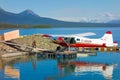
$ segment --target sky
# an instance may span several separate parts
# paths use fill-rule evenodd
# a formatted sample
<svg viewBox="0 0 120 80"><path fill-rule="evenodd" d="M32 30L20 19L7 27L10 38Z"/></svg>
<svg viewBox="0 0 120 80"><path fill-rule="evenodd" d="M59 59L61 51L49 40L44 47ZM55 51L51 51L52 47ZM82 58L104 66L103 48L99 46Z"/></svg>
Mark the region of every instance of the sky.
<svg viewBox="0 0 120 80"><path fill-rule="evenodd" d="M67 21L80 22L106 22L112 20L120 19L120 0L0 0L0 7L7 11L15 13L19 13L27 9L29 9L36 13L37 14L42 17L54 18L55 19Z"/></svg>

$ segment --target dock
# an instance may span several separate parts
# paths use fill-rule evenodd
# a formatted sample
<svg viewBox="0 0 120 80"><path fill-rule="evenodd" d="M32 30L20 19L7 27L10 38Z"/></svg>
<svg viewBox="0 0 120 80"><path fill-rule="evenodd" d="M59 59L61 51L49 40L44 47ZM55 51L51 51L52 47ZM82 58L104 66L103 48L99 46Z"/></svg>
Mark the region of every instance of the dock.
<svg viewBox="0 0 120 80"><path fill-rule="evenodd" d="M78 51L70 51L56 52L52 52L48 50L49 51L44 51L38 52L40 51L31 53L33 54L36 53L38 57L42 57L53 58L70 58L83 57L92 56L96 56L97 54L97 52L112 52L117 53L115 52L120 52L120 47L96 47L98 48L94 47L96 48L92 47L89 47L85 48L81 47L81 49L80 47Z"/></svg>
<svg viewBox="0 0 120 80"><path fill-rule="evenodd" d="M116 46L118 47L79 47L78 51L81 52L120 52L120 46Z"/></svg>
<svg viewBox="0 0 120 80"><path fill-rule="evenodd" d="M38 57L42 57L51 58L76 58L77 56L77 52L76 51L72 51L58 52L52 52L46 51L48 52L45 51L41 53L36 53Z"/></svg>

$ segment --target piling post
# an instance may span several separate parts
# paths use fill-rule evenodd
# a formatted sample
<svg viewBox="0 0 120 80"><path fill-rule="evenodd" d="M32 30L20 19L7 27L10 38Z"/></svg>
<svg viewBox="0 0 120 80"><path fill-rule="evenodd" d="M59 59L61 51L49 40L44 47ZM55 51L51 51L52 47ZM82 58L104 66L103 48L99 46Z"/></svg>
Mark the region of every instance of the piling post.
<svg viewBox="0 0 120 80"><path fill-rule="evenodd" d="M113 48L113 52L116 52L117 48L115 45Z"/></svg>
<svg viewBox="0 0 120 80"><path fill-rule="evenodd" d="M111 51L109 46L108 48L107 46L107 52L110 52Z"/></svg>
<svg viewBox="0 0 120 80"><path fill-rule="evenodd" d="M90 50L90 52L94 52L94 47L91 47Z"/></svg>
<svg viewBox="0 0 120 80"><path fill-rule="evenodd" d="M100 51L103 52L104 52L104 47L100 47Z"/></svg>

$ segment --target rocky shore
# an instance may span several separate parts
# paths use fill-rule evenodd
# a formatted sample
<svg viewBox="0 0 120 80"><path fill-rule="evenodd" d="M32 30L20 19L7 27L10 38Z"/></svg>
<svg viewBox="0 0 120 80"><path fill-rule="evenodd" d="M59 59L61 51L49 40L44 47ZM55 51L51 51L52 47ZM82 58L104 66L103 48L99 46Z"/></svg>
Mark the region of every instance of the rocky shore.
<svg viewBox="0 0 120 80"><path fill-rule="evenodd" d="M52 43L51 39L46 37L41 36L43 35L38 35L36 34L34 35L24 36L20 36L19 38L11 40L10 42L18 44L27 46L32 47L34 46L32 45L35 40L36 44L36 47L39 48L43 49L47 49L51 51L55 51L57 46L59 45ZM17 52L15 53L19 52L21 52L16 49L10 46L3 43L0 43L0 55L7 54L8 53L12 53ZM24 47L19 47L22 49L23 48L24 50Z"/></svg>
<svg viewBox="0 0 120 80"><path fill-rule="evenodd" d="M0 43L0 55L1 55L13 52L19 52L17 50L3 43Z"/></svg>

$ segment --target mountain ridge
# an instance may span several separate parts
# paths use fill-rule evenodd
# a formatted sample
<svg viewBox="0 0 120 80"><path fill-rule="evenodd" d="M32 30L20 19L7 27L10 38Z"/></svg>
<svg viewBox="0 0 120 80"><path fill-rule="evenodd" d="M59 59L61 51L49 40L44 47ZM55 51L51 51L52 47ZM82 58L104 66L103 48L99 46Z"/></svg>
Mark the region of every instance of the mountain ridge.
<svg viewBox="0 0 120 80"><path fill-rule="evenodd" d="M28 9L27 10L23 10L25 11L19 13L19 15L30 15L39 17L41 17L32 11L33 10Z"/></svg>
<svg viewBox="0 0 120 80"><path fill-rule="evenodd" d="M108 23L95 23L81 22L71 22L59 20L54 19L45 17L42 17L38 15L31 10L29 9L25 10L22 12L18 13L14 13L3 10L5 9L0 8L0 23L4 23L15 24L23 24L27 25L25 24L30 25L44 25L45 24L50 25L54 27L65 27L63 26L70 27L83 27L94 26L92 27L97 26L115 26ZM117 26L119 26L118 24Z"/></svg>
<svg viewBox="0 0 120 80"><path fill-rule="evenodd" d="M18 13L14 13L8 12L6 11L1 8L0 11L0 22L8 23L15 24L48 24L46 23L51 24L53 24L51 23L55 21L56 22L60 21L58 20L57 20L49 18L41 17L33 12L32 10L28 10L28 9L22 12L17 14Z"/></svg>

